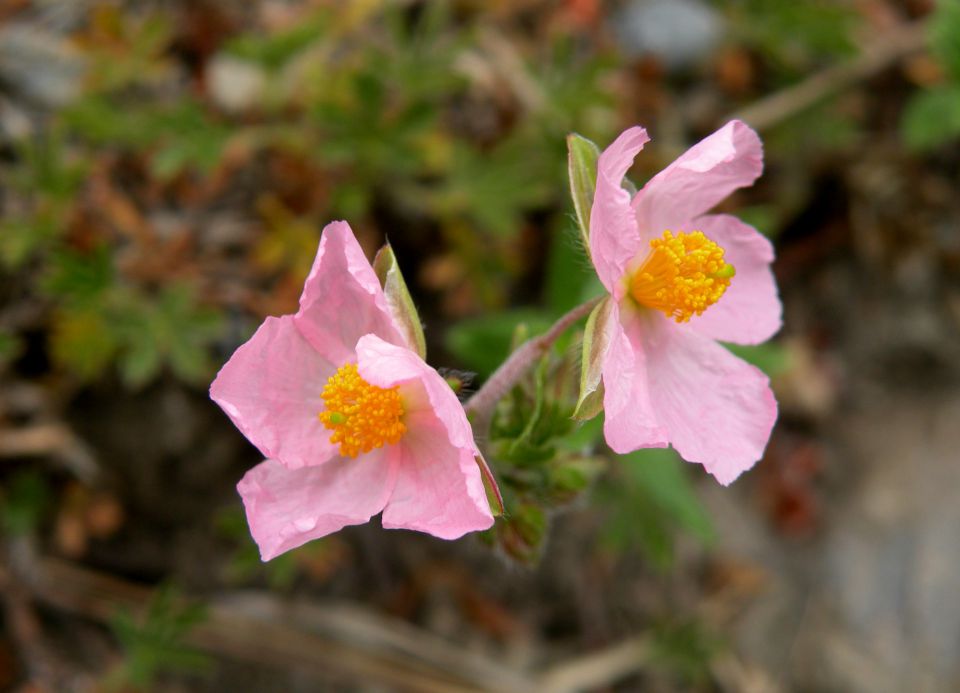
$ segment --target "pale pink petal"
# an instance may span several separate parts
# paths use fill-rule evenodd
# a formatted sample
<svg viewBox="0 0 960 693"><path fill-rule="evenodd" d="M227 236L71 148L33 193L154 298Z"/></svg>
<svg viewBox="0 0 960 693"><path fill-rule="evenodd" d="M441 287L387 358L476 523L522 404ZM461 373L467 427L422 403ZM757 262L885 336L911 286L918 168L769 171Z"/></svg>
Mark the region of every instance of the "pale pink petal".
<svg viewBox="0 0 960 693"><path fill-rule="evenodd" d="M689 323L689 328L714 339L741 344L756 344L766 341L778 331L782 324L782 305L779 299L776 283L770 264L773 260L774 253L772 244L754 228L730 215L705 215L691 222L689 230L700 230L725 249L725 260L735 267L736 273L722 298L700 316L694 316Z"/></svg>
<svg viewBox="0 0 960 693"><path fill-rule="evenodd" d="M374 335L366 335L357 345L358 369L364 380L381 387L399 385L405 408L404 421L408 429L398 446L402 451L396 486L383 515L383 527L422 530L443 539L454 539L468 532L490 528L493 521L479 469L475 460L476 450L471 427L454 392L438 373L410 350L390 344Z"/></svg>
<svg viewBox="0 0 960 693"><path fill-rule="evenodd" d="M769 386L769 380L760 370L736 357L712 339L683 328L662 315L651 313L644 323L643 341L646 348L651 400L656 408L658 418L667 430L670 442L684 460L701 464L723 485L729 484L761 458L777 416L777 405Z"/></svg>
<svg viewBox="0 0 960 693"><path fill-rule="evenodd" d="M358 341L356 348L359 374L369 383L385 388L404 383L419 382L421 387L411 390L407 411L426 409L435 414L443 424L451 444L462 449L476 452L472 431L462 406L451 388L437 372L409 349L395 346L375 335L366 335Z"/></svg>
<svg viewBox="0 0 960 693"><path fill-rule="evenodd" d="M622 454L642 448L657 447L666 447L668 442L666 430L659 421L655 408L651 405L647 359L644 352L641 316L637 309L625 303L612 306L612 314L607 326L609 348L603 362L602 374L604 389L604 432L608 445L616 452Z"/></svg>
<svg viewBox="0 0 960 693"><path fill-rule="evenodd" d="M394 344L409 346L392 319L379 281L347 223L339 221L328 224L323 231L318 252L300 298L300 307L295 319L297 326L314 348L330 361L338 365L353 360L354 345L363 334L374 333Z"/></svg>
<svg viewBox="0 0 960 693"><path fill-rule="evenodd" d="M452 445L445 435L444 426L435 418L432 425L426 425L426 417L421 414L399 445L402 455L394 491L383 512L382 523L385 528L415 530L425 532L442 539L456 539L469 532L488 529L494 522L488 503L477 463L472 452Z"/></svg>
<svg viewBox="0 0 960 693"><path fill-rule="evenodd" d="M274 460L267 460L247 472L237 487L244 503L251 534L259 547L262 559L266 561L310 541L339 530L345 526L365 523L374 515L382 510L394 487L399 459L398 449L381 449L353 458L337 458L324 465L293 470Z"/></svg>
<svg viewBox="0 0 960 693"><path fill-rule="evenodd" d="M642 127L633 127L623 132L609 147L603 151L598 161L597 182L591 211L589 240L592 260L603 285L618 299L620 280L628 263L636 256L644 242L638 229L636 219L630 204L630 195L622 186L623 178L631 166L636 155L650 139Z"/></svg>
<svg viewBox="0 0 960 693"><path fill-rule="evenodd" d="M268 317L249 341L239 347L220 371L210 388L210 396L228 415L245 436L267 457L276 459L291 468L321 464L337 453L336 447L329 442L330 435L317 417L323 406L321 393L326 381L335 370L333 365L317 353L296 328L292 315L278 318Z"/></svg>
<svg viewBox="0 0 960 693"><path fill-rule="evenodd" d="M763 153L761 141L755 132L741 121L732 121L696 144L648 182L636 195L633 202L640 228L648 230L654 236L658 236L665 230L674 230L711 209L735 190L752 184L761 173L763 166Z"/></svg>

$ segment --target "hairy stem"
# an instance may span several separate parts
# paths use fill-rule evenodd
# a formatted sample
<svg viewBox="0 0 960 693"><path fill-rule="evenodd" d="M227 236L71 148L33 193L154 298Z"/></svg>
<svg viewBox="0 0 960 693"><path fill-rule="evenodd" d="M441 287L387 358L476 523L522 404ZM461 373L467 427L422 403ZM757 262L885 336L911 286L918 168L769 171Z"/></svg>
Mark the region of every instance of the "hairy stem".
<svg viewBox="0 0 960 693"><path fill-rule="evenodd" d="M527 341L511 354L508 358L467 402L465 408L472 421L475 434L479 437L485 437L489 429L493 411L497 403L570 326L589 314L603 297L596 297L574 308L557 320L548 331Z"/></svg>

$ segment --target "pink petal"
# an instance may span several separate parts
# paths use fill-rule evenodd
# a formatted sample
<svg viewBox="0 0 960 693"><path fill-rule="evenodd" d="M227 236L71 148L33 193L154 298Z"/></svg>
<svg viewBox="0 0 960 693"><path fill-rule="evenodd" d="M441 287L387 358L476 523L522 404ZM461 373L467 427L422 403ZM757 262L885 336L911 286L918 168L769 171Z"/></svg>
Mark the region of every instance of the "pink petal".
<svg viewBox="0 0 960 693"><path fill-rule="evenodd" d="M644 344L646 348L651 400L655 405L658 417L667 430L670 442L685 460L702 464L723 485L729 484L761 458L777 416L777 405L769 386L768 378L758 369L746 363L709 338L685 329L659 314L652 314L644 323Z"/></svg>
<svg viewBox="0 0 960 693"><path fill-rule="evenodd" d="M383 512L382 523L385 528L415 530L425 532L442 539L456 539L469 532L488 529L494 522L488 503L477 463L472 452L453 445L444 434L444 426L435 418L432 425L427 423L427 417L420 415L399 445L402 452L394 491Z"/></svg>
<svg viewBox="0 0 960 693"><path fill-rule="evenodd" d="M390 344L374 335L366 335L357 343L358 369L364 380L381 387L399 386L404 400L407 431L398 446L402 451L395 490L384 511L382 521L385 528L402 528L423 531L444 539L454 539L468 532L490 528L493 521L479 469L474 458L477 453L470 425L454 392L438 373L410 350Z"/></svg>
<svg viewBox="0 0 960 693"><path fill-rule="evenodd" d="M622 186L623 178L631 166L636 155L650 139L642 127L632 127L621 134L601 155L598 162L597 181L590 219L590 232L589 236L591 256L601 282L618 299L618 285L628 263L635 257L643 243L630 202L630 195Z"/></svg>
<svg viewBox="0 0 960 693"><path fill-rule="evenodd" d="M665 230L674 230L711 209L735 190L752 184L761 173L763 166L762 142L753 130L740 121L732 121L696 144L648 182L637 194L633 201L640 227L657 237Z"/></svg>
<svg viewBox="0 0 960 693"><path fill-rule="evenodd" d="M317 255L300 299L300 308L295 317L296 324L308 341L326 358L339 366L354 359L354 346L363 334L374 333L395 344L408 346L392 319L379 281L347 223L341 220L327 225L323 231Z"/></svg>
<svg viewBox="0 0 960 693"><path fill-rule="evenodd" d="M359 374L369 383L386 388L399 384L410 383L418 384L407 392L401 387L408 413L420 410L428 410L440 420L452 445L476 453L473 433L462 406L451 388L438 373L410 349L395 346L375 335L366 335L359 340L356 347Z"/></svg>
<svg viewBox="0 0 960 693"><path fill-rule="evenodd" d="M647 358L644 351L641 316L638 310L626 304L615 305L608 323L608 350L603 363L604 405L605 416L604 432L608 445L616 452L622 454L642 448L657 447L666 447L668 442L667 432L659 420L650 399Z"/></svg>
<svg viewBox="0 0 960 693"><path fill-rule="evenodd" d="M704 215L693 221L688 230L700 230L725 249L725 258L736 270L729 287L720 300L701 315L691 318L689 328L714 339L741 344L756 344L766 341L782 327L782 306L770 264L774 256L773 245L754 228L729 215Z"/></svg>
<svg viewBox="0 0 960 693"><path fill-rule="evenodd" d="M393 490L398 459L397 448L376 450L356 458L338 458L325 465L292 470L275 460L268 460L251 469L238 484L237 488L243 500L251 533L259 547L262 559L266 561L310 541L339 530L348 525L362 524L381 511Z"/></svg>
<svg viewBox="0 0 960 693"><path fill-rule="evenodd" d="M268 317L249 341L240 346L220 371L210 388L210 396L228 415L245 436L267 457L274 458L291 468L321 464L337 453L336 447L329 442L330 434L318 419L323 403L320 395L328 378L335 370L334 366L315 351L296 328L292 315L278 318Z"/></svg>

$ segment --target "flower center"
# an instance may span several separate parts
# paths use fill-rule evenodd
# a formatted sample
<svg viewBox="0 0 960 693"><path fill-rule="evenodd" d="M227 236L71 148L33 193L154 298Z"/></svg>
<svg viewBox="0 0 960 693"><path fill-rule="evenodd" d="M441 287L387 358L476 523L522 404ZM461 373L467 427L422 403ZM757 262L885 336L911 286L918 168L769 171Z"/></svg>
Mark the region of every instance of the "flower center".
<svg viewBox="0 0 960 693"><path fill-rule="evenodd" d="M326 408L318 415L325 427L333 431L330 442L339 444L341 456L352 458L384 445L398 442L406 431L406 426L401 420L404 413L403 403L397 386L385 389L370 384L359 375L356 364L349 363L342 366L328 380L321 395Z"/></svg>
<svg viewBox="0 0 960 693"><path fill-rule="evenodd" d="M735 273L734 267L724 261L724 249L699 231L673 233L668 230L659 238L653 239L650 243L652 250L630 280L629 293L639 304L659 310L679 323L688 322L693 315L700 315L722 297Z"/></svg>

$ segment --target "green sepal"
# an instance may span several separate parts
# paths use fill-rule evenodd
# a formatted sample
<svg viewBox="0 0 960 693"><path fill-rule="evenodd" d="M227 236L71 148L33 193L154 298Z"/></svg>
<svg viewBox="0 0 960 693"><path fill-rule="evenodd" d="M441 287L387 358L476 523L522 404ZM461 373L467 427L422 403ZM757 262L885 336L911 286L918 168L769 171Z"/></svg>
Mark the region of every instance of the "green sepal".
<svg viewBox="0 0 960 693"><path fill-rule="evenodd" d="M476 454L475 460L481 472L484 487L491 512L494 517L503 516L505 509L503 498L495 477L492 471L481 454Z"/></svg>
<svg viewBox="0 0 960 693"><path fill-rule="evenodd" d="M589 243L589 222L596 184L598 159L600 155L600 150L597 145L590 140L575 133L567 135L568 155L568 170L571 196L585 252L590 256Z"/></svg>
<svg viewBox="0 0 960 693"><path fill-rule="evenodd" d="M426 345L422 325L417 311L403 278L394 253L388 242L379 250L373 262L373 268L383 288L387 301L389 309L407 338L409 343L414 346L416 351L421 358L426 359Z"/></svg>
<svg viewBox="0 0 960 693"><path fill-rule="evenodd" d="M606 324L611 317L612 299L608 296L596 306L588 317L584 332L582 354L580 391L578 400L572 417L581 421L590 420L602 411L604 390L602 379L602 362L608 348Z"/></svg>

